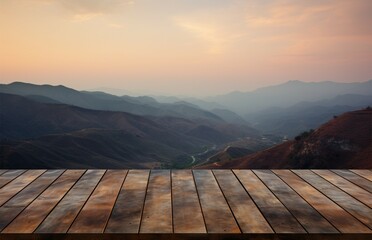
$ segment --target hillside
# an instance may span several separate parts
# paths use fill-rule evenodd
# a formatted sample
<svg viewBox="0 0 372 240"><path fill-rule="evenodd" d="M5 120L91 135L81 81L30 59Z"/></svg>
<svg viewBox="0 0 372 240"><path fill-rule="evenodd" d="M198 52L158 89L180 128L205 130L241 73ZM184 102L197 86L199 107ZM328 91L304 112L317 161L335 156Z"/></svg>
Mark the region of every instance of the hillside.
<svg viewBox="0 0 372 240"><path fill-rule="evenodd" d="M172 146L166 142L157 140L153 137L136 135L123 130L93 129L84 129L74 132L62 134L49 135L25 141L0 141L0 167L3 168L104 168L158 168L164 165L170 165L177 162L177 157L186 154L181 145L174 143ZM188 147L196 147L192 145Z"/></svg>
<svg viewBox="0 0 372 240"><path fill-rule="evenodd" d="M115 111L125 112L143 116L151 115L152 116L171 116L192 119L206 119L210 121L214 121L219 122L223 121L220 117L210 112L203 110L198 107L183 103L162 104L150 97L134 97L126 96L120 97L101 92L94 92L80 91L60 85L59 86L43 85L38 85L19 82L15 82L10 84L0 84L0 93L14 94L26 97L41 102L45 100L46 103L57 102L80 107L94 110Z"/></svg>
<svg viewBox="0 0 372 240"><path fill-rule="evenodd" d="M241 128L226 124L209 122L205 120L202 122L172 117L144 117L122 112L92 110L63 104L53 104L37 102L24 97L10 94L0 94L0 166L4 168L24 168L103 167L109 168L124 167L134 168L171 166L175 163L179 166L186 165L192 160L190 154L202 151L205 146L211 146L223 142L227 139L236 139L244 134L256 133L252 128L242 132ZM212 139L200 128L206 126L217 135ZM179 128L179 123L187 126L183 130Z"/></svg>
<svg viewBox="0 0 372 240"><path fill-rule="evenodd" d="M217 161L216 163L203 166L203 168L372 168L372 109L365 109L346 113L333 119L314 131L303 133L294 140L283 143L272 148L232 160L227 160Z"/></svg>
<svg viewBox="0 0 372 240"><path fill-rule="evenodd" d="M300 102L292 106L286 108L274 107L269 108L262 111L253 113L246 115L246 118L253 126L264 134L273 134L292 138L300 133L309 129L314 129L336 116L346 112L364 108L368 106L372 106L372 95L365 95L348 94L344 95L340 95L334 98L327 99L310 102Z"/></svg>
<svg viewBox="0 0 372 240"><path fill-rule="evenodd" d="M275 107L286 108L303 101L313 102L325 99L334 98L340 95L350 94L363 95L372 95L372 80L356 83L340 83L328 81L322 82L304 82L296 80L294 81L289 81L285 83L277 85L265 87L249 92L233 92L228 94L207 98L208 101L215 102L243 116L252 113L264 110L271 107Z"/></svg>

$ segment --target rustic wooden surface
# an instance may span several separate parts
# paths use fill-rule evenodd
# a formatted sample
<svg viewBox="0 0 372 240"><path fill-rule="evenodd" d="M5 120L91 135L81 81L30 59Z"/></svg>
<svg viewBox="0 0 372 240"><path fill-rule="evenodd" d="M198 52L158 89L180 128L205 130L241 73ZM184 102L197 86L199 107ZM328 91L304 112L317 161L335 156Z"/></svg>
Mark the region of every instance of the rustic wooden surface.
<svg viewBox="0 0 372 240"><path fill-rule="evenodd" d="M121 239L124 235L128 239L247 239L288 239L310 238L319 239L372 239L372 170L99 170L8 170L0 169L0 239Z"/></svg>

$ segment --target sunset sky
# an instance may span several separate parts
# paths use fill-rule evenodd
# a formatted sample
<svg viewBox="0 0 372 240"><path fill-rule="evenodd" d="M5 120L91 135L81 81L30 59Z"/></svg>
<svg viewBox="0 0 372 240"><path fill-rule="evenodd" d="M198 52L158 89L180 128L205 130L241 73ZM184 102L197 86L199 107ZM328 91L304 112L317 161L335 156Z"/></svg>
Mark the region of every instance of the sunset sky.
<svg viewBox="0 0 372 240"><path fill-rule="evenodd" d="M260 87L285 82L289 80L355 82L365 81L372 78L372 0L213 0L9 0L0 0L0 83L19 81L41 84L65 85L79 89L93 89L103 87L125 89L135 93L200 96L220 94L236 90L247 91Z"/></svg>

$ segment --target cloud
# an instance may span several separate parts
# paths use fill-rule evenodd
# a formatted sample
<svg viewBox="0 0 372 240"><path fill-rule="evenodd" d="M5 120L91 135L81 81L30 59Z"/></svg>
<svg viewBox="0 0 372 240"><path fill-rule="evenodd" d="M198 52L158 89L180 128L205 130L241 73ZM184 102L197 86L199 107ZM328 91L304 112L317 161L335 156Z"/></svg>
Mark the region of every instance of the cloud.
<svg viewBox="0 0 372 240"><path fill-rule="evenodd" d="M213 54L231 53L236 54L244 52L249 55L264 56L295 56L299 58L315 57L319 59L338 58L349 58L357 56L366 57L371 56L372 38L372 14L372 0L315 0L309 1L287 0L257 1L231 1L229 6L222 8L212 8L189 12L174 18L177 25L191 34L194 38L199 39L206 48L208 53Z"/></svg>
<svg viewBox="0 0 372 240"><path fill-rule="evenodd" d="M333 6L323 5L306 6L299 4L274 4L270 5L260 13L254 12L249 12L247 15L247 21L249 25L257 27L275 26L279 27L280 26L285 27L298 25L307 21L314 17L318 17L323 14L326 14Z"/></svg>
<svg viewBox="0 0 372 240"><path fill-rule="evenodd" d="M271 33L282 33L286 31L290 33L303 33L331 35L343 35L372 34L372 25L369 23L372 22L372 1L368 0L320 0L306 1L284 0L277 0L264 5L260 4L250 6L246 14L246 21L249 27L272 30Z"/></svg>
<svg viewBox="0 0 372 240"><path fill-rule="evenodd" d="M95 18L99 16L111 14L115 13L119 13L129 5L135 4L133 0L32 0L33 2L41 4L53 4L58 5L68 12L73 21L86 21Z"/></svg>
<svg viewBox="0 0 372 240"><path fill-rule="evenodd" d="M227 42L227 39L219 34L217 28L212 26L209 26L205 24L196 23L188 20L177 20L177 25L185 29L196 36L198 38L206 42L208 50L209 53L216 54L221 53L224 49Z"/></svg>
<svg viewBox="0 0 372 240"><path fill-rule="evenodd" d="M206 46L208 53L213 54L220 54L226 52L234 43L236 41L246 35L246 27L243 25L238 13L242 9L236 8L234 4L233 6L221 8L204 10L190 13L182 16L178 16L173 18L177 26L178 26L190 33L196 38L202 41Z"/></svg>
<svg viewBox="0 0 372 240"><path fill-rule="evenodd" d="M371 54L371 50L372 28L372 14L372 1L368 0L320 0L306 1L284 0L278 0L262 4L250 5L247 9L245 16L245 20L248 27L256 33L256 42L270 42L272 46L277 46L281 45L278 51L284 54L301 57L304 56L313 56L319 59L338 58L347 58Z"/></svg>
<svg viewBox="0 0 372 240"><path fill-rule="evenodd" d="M72 12L78 14L84 14L88 13L97 14L106 14L111 13L122 7L132 3L132 1L124 0L54 0L59 3L63 6L63 7Z"/></svg>

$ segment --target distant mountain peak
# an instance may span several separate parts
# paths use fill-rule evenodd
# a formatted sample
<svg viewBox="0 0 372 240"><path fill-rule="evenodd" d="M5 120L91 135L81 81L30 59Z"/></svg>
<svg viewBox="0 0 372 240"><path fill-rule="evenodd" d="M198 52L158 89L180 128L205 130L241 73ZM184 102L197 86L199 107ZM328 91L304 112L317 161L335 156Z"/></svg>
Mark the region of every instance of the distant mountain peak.
<svg viewBox="0 0 372 240"><path fill-rule="evenodd" d="M10 85L33 85L35 84L28 83L17 81L7 84Z"/></svg>
<svg viewBox="0 0 372 240"><path fill-rule="evenodd" d="M60 88L72 90L77 91L73 89L65 86L63 85L59 85L43 84L36 84L24 82L18 81L17 81L4 85L11 86L22 86L39 87L43 87L56 88Z"/></svg>
<svg viewBox="0 0 372 240"><path fill-rule="evenodd" d="M285 83L290 84L301 84L305 83L305 82L298 80L290 80Z"/></svg>

